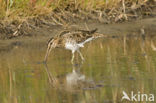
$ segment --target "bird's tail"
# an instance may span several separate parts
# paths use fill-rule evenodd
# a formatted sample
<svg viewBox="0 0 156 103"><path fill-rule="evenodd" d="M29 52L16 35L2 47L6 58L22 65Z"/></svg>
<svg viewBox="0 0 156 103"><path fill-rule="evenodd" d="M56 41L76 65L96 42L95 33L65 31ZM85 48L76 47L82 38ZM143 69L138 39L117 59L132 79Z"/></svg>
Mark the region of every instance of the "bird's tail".
<svg viewBox="0 0 156 103"><path fill-rule="evenodd" d="M92 30L77 30L80 31L84 33L91 34L95 33L98 29L96 28Z"/></svg>
<svg viewBox="0 0 156 103"><path fill-rule="evenodd" d="M91 34L95 33L98 29L96 28L94 29L90 31L89 30L89 34Z"/></svg>

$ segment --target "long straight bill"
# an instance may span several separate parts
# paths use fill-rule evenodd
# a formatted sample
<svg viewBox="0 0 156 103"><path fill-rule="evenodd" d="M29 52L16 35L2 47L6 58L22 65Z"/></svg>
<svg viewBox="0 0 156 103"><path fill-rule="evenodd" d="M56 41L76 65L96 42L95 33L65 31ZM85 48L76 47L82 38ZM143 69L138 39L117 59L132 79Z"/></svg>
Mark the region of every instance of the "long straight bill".
<svg viewBox="0 0 156 103"><path fill-rule="evenodd" d="M52 45L48 45L48 46L45 57L44 61L46 62L49 55L51 51L52 47Z"/></svg>

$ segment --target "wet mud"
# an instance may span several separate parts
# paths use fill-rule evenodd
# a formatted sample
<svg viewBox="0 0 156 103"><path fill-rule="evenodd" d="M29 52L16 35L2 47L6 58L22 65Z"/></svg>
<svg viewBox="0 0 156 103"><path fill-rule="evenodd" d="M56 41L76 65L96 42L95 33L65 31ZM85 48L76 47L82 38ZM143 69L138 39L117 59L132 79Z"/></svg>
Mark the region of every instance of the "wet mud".
<svg viewBox="0 0 156 103"><path fill-rule="evenodd" d="M18 32L20 33L19 35L21 36L12 36L8 34L4 34L5 35L3 38L3 33L2 35L1 33L0 46L0 51L10 51L10 50L19 46L23 47L24 46L37 46L41 47L42 46L46 46L47 42L49 39L51 37L58 34L63 30L66 29L91 29L98 28L98 32L101 33L108 35L108 37L115 38L123 36L131 37L136 36L141 36L143 31L145 35L146 36L150 36L152 39L153 35L154 37L156 32L155 26L156 28L156 17L152 17L154 18L150 18L129 22L119 23L109 24L105 24L98 22L94 20L90 20L85 22L80 21L75 24L71 24L69 27L65 28L63 26L57 25L51 25L41 24L40 26L33 28L35 29L29 28L24 28L19 30L23 32ZM7 32L11 32L11 30L9 31L5 31Z"/></svg>

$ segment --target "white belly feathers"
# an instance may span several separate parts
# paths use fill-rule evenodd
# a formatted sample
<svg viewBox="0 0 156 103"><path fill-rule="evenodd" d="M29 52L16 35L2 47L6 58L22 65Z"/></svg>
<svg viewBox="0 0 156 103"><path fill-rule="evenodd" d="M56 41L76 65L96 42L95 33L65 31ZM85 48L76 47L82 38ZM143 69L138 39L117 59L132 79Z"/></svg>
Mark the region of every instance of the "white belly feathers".
<svg viewBox="0 0 156 103"><path fill-rule="evenodd" d="M89 38L83 42L79 43L75 43L77 42L74 40L68 39L65 44L65 48L72 51L72 53L73 53L79 49L80 47L84 47L84 44L94 39L92 36L91 38Z"/></svg>
<svg viewBox="0 0 156 103"><path fill-rule="evenodd" d="M80 47L78 44L69 42L66 42L65 44L65 48L72 51L73 52L77 51Z"/></svg>

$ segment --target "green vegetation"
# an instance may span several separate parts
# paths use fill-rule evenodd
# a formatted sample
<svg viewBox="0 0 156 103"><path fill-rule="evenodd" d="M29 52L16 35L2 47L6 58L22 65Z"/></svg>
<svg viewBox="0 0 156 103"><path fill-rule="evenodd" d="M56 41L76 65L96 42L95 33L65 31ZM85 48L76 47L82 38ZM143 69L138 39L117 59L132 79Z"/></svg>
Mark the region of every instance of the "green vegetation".
<svg viewBox="0 0 156 103"><path fill-rule="evenodd" d="M15 19L23 19L28 17L32 17L40 15L44 15L49 13L57 9L64 10L68 8L75 10L79 9L87 11L103 10L107 9L112 10L115 8L122 7L123 9L123 11L124 13L127 6L132 8L136 8L139 7L149 1L153 1L151 0L0 0L0 11L1 11L0 15L0 19L6 20Z"/></svg>

